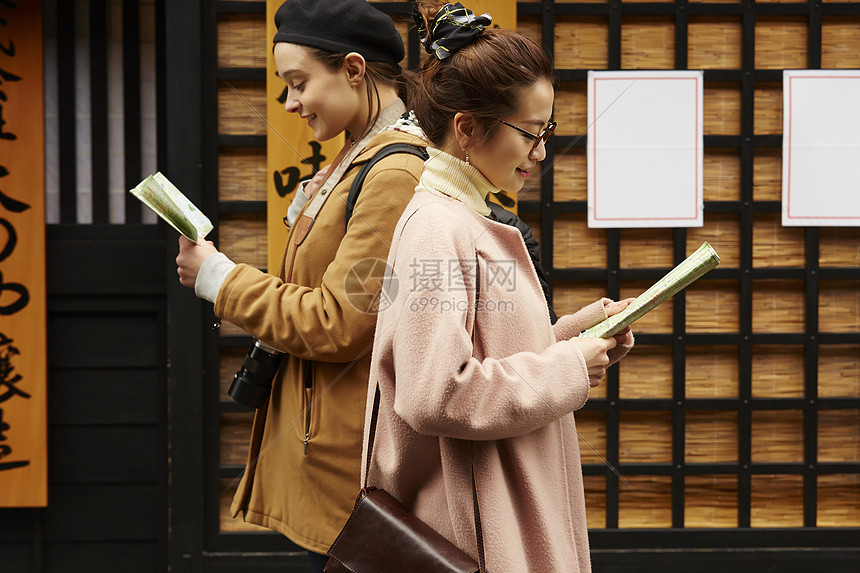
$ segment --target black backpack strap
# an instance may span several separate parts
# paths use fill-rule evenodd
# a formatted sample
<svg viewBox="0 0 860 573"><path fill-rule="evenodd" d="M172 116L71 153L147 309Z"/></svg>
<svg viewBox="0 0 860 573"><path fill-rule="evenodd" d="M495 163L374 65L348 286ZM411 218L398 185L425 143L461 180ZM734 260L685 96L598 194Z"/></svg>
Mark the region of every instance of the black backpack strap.
<svg viewBox="0 0 860 573"><path fill-rule="evenodd" d="M408 153L417 156L426 161L429 156L424 148L405 143L394 143L386 146L381 149L368 161L364 164L355 178L352 183L348 194L345 209L345 225L347 225L353 213L355 204L362 187L365 178L372 167L378 162L389 155L397 153Z"/></svg>

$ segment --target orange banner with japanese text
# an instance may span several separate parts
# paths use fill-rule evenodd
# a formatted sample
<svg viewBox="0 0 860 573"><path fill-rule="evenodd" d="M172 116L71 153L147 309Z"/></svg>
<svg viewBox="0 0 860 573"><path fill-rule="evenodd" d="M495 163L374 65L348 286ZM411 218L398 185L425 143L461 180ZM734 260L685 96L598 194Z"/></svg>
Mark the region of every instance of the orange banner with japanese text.
<svg viewBox="0 0 860 573"><path fill-rule="evenodd" d="M25 2L0 2L0 507L43 507L47 505L47 390L44 167L44 142L42 24L41 1L32 0Z"/></svg>
<svg viewBox="0 0 860 573"><path fill-rule="evenodd" d="M314 141L313 131L299 115L285 110L287 92L285 82L278 76L271 47L275 32L274 15L284 0L267 0L267 82L266 89L267 107L267 207L268 272L276 275L282 263L288 230L284 220L300 182L311 178L316 171L332 162L345 142L345 136L341 135L325 142Z"/></svg>

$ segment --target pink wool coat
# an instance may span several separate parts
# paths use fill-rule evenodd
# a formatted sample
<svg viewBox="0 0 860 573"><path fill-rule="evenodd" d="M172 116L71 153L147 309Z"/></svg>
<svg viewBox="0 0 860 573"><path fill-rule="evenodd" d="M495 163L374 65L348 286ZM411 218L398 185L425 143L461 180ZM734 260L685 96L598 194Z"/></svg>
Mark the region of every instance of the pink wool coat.
<svg viewBox="0 0 860 573"><path fill-rule="evenodd" d="M439 193L418 189L396 228L389 260L399 284L391 306L379 314L371 367L365 427L364 469L366 465L368 431L376 384L381 390L380 406L370 466L365 483L386 489L438 532L478 559L471 476L474 467L487 571L491 573L551 571L588 572L590 565L580 453L573 412L585 405L590 387L587 367L574 336L607 317L601 300L551 325L541 288L518 229L484 218L463 203ZM633 346L632 334L609 355L616 362Z"/></svg>

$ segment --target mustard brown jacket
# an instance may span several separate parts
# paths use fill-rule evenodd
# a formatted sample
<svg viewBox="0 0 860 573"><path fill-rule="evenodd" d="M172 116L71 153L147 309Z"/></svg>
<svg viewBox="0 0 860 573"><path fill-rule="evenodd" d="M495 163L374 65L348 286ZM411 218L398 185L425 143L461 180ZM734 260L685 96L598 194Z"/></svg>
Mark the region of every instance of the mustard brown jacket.
<svg viewBox="0 0 860 573"><path fill-rule="evenodd" d="M389 155L369 171L347 227L345 223L345 204L350 185L363 164L385 145L402 142L424 147L427 142L413 135L398 131L382 131L359 153L332 191L303 242L296 247L292 238L300 226L298 221L290 231L280 276L268 275L251 266L240 264L229 273L215 300L216 315L235 324L268 345L287 353L274 383L268 405L256 411L246 469L230 509L234 517L242 513L246 521L278 531L303 548L325 554L349 516L360 486L360 460L370 360L377 314L371 310L382 283L382 276L396 222L411 198L424 164L419 157L404 153ZM285 283L285 268L292 266L291 280Z"/></svg>

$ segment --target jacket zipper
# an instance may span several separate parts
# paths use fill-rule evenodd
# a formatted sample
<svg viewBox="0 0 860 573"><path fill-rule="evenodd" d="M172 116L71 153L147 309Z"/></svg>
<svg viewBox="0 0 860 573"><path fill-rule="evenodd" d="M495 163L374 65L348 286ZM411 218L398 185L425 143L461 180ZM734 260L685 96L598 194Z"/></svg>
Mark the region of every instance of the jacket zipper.
<svg viewBox="0 0 860 573"><path fill-rule="evenodd" d="M305 374L305 398L306 402L305 413L305 438L303 443L304 451L304 455L308 455L308 448L310 433L311 417L312 395L312 372L310 364Z"/></svg>
<svg viewBox="0 0 860 573"><path fill-rule="evenodd" d="M311 394L312 390L309 386L305 388L307 402L306 413L305 433L304 446L304 455L308 455L308 446L309 438L310 422L311 400Z"/></svg>

